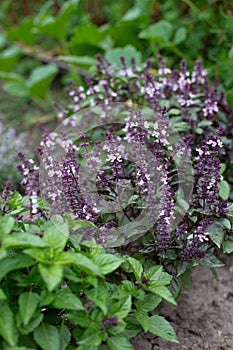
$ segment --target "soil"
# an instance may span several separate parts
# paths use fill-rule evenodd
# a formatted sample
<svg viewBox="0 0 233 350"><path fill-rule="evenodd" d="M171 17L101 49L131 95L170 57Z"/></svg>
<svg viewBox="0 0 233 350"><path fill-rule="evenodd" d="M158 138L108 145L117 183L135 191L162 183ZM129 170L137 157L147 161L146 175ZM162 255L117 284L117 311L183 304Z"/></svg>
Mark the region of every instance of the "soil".
<svg viewBox="0 0 233 350"><path fill-rule="evenodd" d="M225 267L218 268L219 282L216 281L211 271L205 268L198 267L193 270L192 278L193 282L192 289L188 292L184 292L178 302L178 306L174 307L166 303L163 304L160 312L172 325L176 331L181 344L172 343L168 342L148 333L140 333L132 342L135 350L229 350L233 350L233 258L230 263L228 262Z"/></svg>

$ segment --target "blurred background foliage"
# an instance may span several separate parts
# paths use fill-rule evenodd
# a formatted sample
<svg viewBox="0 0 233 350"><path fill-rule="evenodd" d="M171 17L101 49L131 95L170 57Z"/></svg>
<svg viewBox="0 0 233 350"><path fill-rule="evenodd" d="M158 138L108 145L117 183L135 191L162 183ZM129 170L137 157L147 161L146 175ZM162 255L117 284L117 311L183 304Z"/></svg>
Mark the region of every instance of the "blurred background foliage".
<svg viewBox="0 0 233 350"><path fill-rule="evenodd" d="M201 59L211 79L218 75L221 87L226 93L228 102L233 108L233 4L231 0L122 0L115 1L109 0L1 0L0 6L0 120L4 120L11 127L15 127L19 132L28 131L33 139L36 126L46 126L50 123L54 124L56 120L56 112L53 106L55 100L61 102L65 98L64 87L71 78L78 84L85 84L85 76L95 71L96 54L100 53L112 63L118 66L120 62L120 56L124 55L129 63L131 57L135 57L137 65L142 65L148 57L152 60L155 73L157 68L157 56L162 55L169 66L173 68L178 67L181 59L186 59L190 68L196 59Z"/></svg>
<svg viewBox="0 0 233 350"><path fill-rule="evenodd" d="M233 74L229 74L233 68L233 6L232 1L216 0L165 0L121 0L117 2L110 0L51 0L45 1L15 0L2 0L0 7L0 21L1 25L0 44L0 77L3 83L2 87L5 92L12 95L21 97L23 101L34 100L44 111L51 106L51 84L54 79L59 86L72 79L79 83L83 83L83 76L94 69L96 61L95 54L100 53L107 57L114 64L119 63L119 56L123 54L127 57L136 56L139 66L146 58L153 58L155 66L158 55L162 53L170 67L178 66L180 60L185 58L190 66L197 59L201 59L208 70L210 76L219 76L221 83L226 91L229 103L233 106Z"/></svg>

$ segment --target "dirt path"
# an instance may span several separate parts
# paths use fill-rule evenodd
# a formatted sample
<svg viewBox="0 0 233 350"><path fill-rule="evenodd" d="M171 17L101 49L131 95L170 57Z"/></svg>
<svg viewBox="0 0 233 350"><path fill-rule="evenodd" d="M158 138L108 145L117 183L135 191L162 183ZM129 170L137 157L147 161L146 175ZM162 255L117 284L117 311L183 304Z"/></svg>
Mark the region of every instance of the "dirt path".
<svg viewBox="0 0 233 350"><path fill-rule="evenodd" d="M197 267L193 272L193 284L192 288L189 292L185 292L179 300L178 307L173 307L167 304L162 306L161 314L167 318L171 323L176 331L181 344L170 343L148 334L139 334L133 342L135 350L229 350L233 350L233 266L220 268L217 270L219 275L220 283L217 283L212 274L208 269Z"/></svg>

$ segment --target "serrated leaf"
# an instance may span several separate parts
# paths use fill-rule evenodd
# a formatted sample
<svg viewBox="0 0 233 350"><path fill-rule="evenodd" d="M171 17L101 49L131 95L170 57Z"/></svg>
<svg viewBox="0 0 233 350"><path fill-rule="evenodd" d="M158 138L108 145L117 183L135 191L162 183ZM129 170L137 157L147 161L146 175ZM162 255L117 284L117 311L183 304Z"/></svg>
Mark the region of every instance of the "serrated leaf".
<svg viewBox="0 0 233 350"><path fill-rule="evenodd" d="M9 345L13 346L17 345L17 331L15 326L14 317L13 313L9 305L5 302L0 302L0 334L3 338Z"/></svg>
<svg viewBox="0 0 233 350"><path fill-rule="evenodd" d="M121 264L123 260L120 258L114 255L110 254L100 254L93 257L93 262L99 267L103 274L107 274L112 272L118 268Z"/></svg>
<svg viewBox="0 0 233 350"><path fill-rule="evenodd" d="M19 298L19 312L24 326L26 326L34 314L36 310L40 300L40 296L38 294L30 292L24 292L26 293L22 293Z"/></svg>
<svg viewBox="0 0 233 350"><path fill-rule="evenodd" d="M208 230L209 236L212 241L220 248L225 234L225 230L221 224L217 222L215 222L210 225L209 224Z"/></svg>
<svg viewBox="0 0 233 350"><path fill-rule="evenodd" d="M53 326L49 324L44 323L36 329L33 333L33 336L36 343L44 350L60 350L60 340L59 333L57 327Z"/></svg>
<svg viewBox="0 0 233 350"><path fill-rule="evenodd" d="M126 337L116 336L115 336L108 339L107 344L110 348L110 349L115 350L132 350L134 349L132 345L128 340Z"/></svg>
<svg viewBox="0 0 233 350"><path fill-rule="evenodd" d="M79 311L80 310L85 310L85 309L80 299L67 288L63 288L63 289L58 290L55 295L55 298L51 305L56 308L60 309L75 310Z"/></svg>
<svg viewBox="0 0 233 350"><path fill-rule="evenodd" d="M156 315L155 315L150 318L150 322L151 322L149 330L151 333L156 335L168 341L179 343L179 341L175 332L173 328L167 320L163 317Z"/></svg>
<svg viewBox="0 0 233 350"><path fill-rule="evenodd" d="M50 292L56 288L61 282L63 277L63 270L62 266L58 265L44 265L46 264L39 263L38 265L41 276L45 283L47 287Z"/></svg>

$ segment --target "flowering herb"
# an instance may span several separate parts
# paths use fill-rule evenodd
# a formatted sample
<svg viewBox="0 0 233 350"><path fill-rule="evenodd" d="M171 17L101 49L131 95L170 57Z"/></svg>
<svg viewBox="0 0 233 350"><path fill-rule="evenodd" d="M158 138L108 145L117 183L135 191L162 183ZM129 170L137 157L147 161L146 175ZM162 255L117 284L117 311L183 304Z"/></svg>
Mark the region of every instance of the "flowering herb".
<svg viewBox="0 0 233 350"><path fill-rule="evenodd" d="M160 57L160 67L155 76L151 73L149 61L143 69L136 67L133 61L131 67L127 67L122 57L122 69L117 71L102 56L98 56L97 72L92 78L88 77L86 90L72 83L67 92L73 103L67 108L58 105L59 117L64 118L63 125L75 128L76 124L73 113L87 106L101 106L102 117L108 120L113 102L125 102L129 107L127 115L120 126L115 124L102 127L95 131L81 132L74 143L65 133L59 132L44 135L39 151L48 176L42 184L53 209L62 215L71 209L76 220L86 220L92 223L94 227L87 227L82 231L91 237L97 227L99 236L94 236L100 244L105 244L109 236L114 233L119 225L132 225L143 209L148 208L150 220L153 224L139 245L145 253L152 252L155 260L166 263L172 257L177 268L186 260L192 263L199 259L206 260L210 249L216 243L208 228L215 222L224 218L228 221L229 207L227 200L229 196L224 189L226 182L221 174L221 164L224 154L230 154L232 146L231 131L224 123L225 116L230 117L230 110L222 93L208 82L206 70L202 67L201 62L197 61L193 71L189 73L185 61L181 62L180 70L167 68ZM87 164L92 174L96 174L96 178L92 180L98 191L94 197L86 179L80 175L80 165ZM147 106L157 115L157 120L147 121L139 110L136 114L132 107L134 103ZM179 188L180 182L186 183L193 180L192 197L187 199L185 193ZM189 157L193 166L192 179L189 179L182 166ZM32 205L34 200L32 188L40 188L23 179ZM137 161L133 163L129 160L129 152L123 141L130 143ZM56 159L53 153L59 145L65 150L64 158ZM171 128L180 134L180 141L172 144L170 132ZM154 158L149 165L145 158L146 151L152 152ZM156 186L152 186L152 174L157 178ZM182 218L177 225L176 217L180 214ZM223 227L225 234L231 223ZM176 167L178 162L180 167L178 173ZM220 244L224 242L223 234Z"/></svg>

